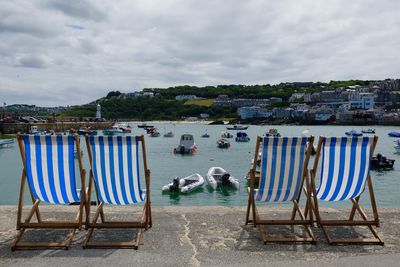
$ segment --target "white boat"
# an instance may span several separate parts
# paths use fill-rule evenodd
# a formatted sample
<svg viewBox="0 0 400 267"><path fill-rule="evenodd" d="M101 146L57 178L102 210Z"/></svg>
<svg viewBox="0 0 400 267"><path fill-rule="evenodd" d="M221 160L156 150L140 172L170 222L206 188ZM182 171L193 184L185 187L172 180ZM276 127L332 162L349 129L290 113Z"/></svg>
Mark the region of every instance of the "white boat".
<svg viewBox="0 0 400 267"><path fill-rule="evenodd" d="M220 167L211 167L208 171L206 176L206 180L210 187L214 189L215 190L216 189L218 185L228 186L232 187L236 189L239 189L239 182L236 178L232 176L224 169Z"/></svg>
<svg viewBox="0 0 400 267"><path fill-rule="evenodd" d="M200 174L196 173L189 176L182 178L177 177L173 179L173 182L163 186L162 189L163 192L173 192L188 193L200 187L204 184L204 179Z"/></svg>
<svg viewBox="0 0 400 267"><path fill-rule="evenodd" d="M233 138L233 135L231 133L227 132L223 132L225 131L221 132L221 138Z"/></svg>
<svg viewBox="0 0 400 267"><path fill-rule="evenodd" d="M35 135L39 134L38 126L34 125L30 127L30 129L29 133L33 135Z"/></svg>
<svg viewBox="0 0 400 267"><path fill-rule="evenodd" d="M394 140L395 145L394 147L396 151L396 152L400 153L400 139L399 139L395 141Z"/></svg>
<svg viewBox="0 0 400 267"><path fill-rule="evenodd" d="M230 146L230 145L229 141L223 138L222 138L218 140L217 143L217 147L220 148L229 148Z"/></svg>
<svg viewBox="0 0 400 267"><path fill-rule="evenodd" d="M4 148L11 147L14 142L14 139L0 139L0 148Z"/></svg>
<svg viewBox="0 0 400 267"><path fill-rule="evenodd" d="M169 138L175 137L174 136L174 135L172 131L170 131L166 133L162 136Z"/></svg>
<svg viewBox="0 0 400 267"><path fill-rule="evenodd" d="M122 133L131 133L131 127L127 124L129 123L115 123L112 127L117 131L115 132Z"/></svg>
<svg viewBox="0 0 400 267"><path fill-rule="evenodd" d="M197 149L196 145L194 141L193 135L189 134L182 134L180 140L180 144L173 150L174 154L191 154L195 153Z"/></svg>
<svg viewBox="0 0 400 267"><path fill-rule="evenodd" d="M211 136L207 133L207 129L205 133L200 136L203 138L208 138Z"/></svg>
<svg viewBox="0 0 400 267"><path fill-rule="evenodd" d="M273 128L270 128L268 132L264 133L264 136L269 137L267 136L279 137L281 136L277 129Z"/></svg>
<svg viewBox="0 0 400 267"><path fill-rule="evenodd" d="M244 130L248 129L249 126L239 125L235 125L231 126L227 126L226 129L229 130Z"/></svg>
<svg viewBox="0 0 400 267"><path fill-rule="evenodd" d="M362 133L371 134L375 134L375 129L369 128L367 129L362 129L361 131Z"/></svg>

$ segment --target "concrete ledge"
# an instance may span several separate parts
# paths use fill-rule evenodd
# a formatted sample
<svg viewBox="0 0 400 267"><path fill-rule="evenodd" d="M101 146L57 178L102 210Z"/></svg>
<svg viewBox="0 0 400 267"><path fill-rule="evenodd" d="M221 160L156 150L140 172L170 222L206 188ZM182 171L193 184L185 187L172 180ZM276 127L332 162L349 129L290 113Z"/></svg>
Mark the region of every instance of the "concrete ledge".
<svg viewBox="0 0 400 267"><path fill-rule="evenodd" d="M228 265L233 266L251 265L262 266L376 266L397 266L400 261L400 209L380 209L381 225L378 232L385 242L385 246L329 246L318 228L313 229L318 241L317 245L296 245L264 244L260 241L257 230L251 226L244 226L246 207L178 207L174 206L153 208L154 227L143 233L142 244L138 251L126 249L113 249L85 250L80 246L87 231L83 230L76 235L71 250L43 250L11 252L10 245L16 233L16 206L0 206L0 266L20 266L24 265L35 266L125 266L129 265L148 266ZM56 208L44 205L41 210L44 218L55 219L72 218L77 207L68 207ZM33 241L52 240L60 238L63 231L32 230L27 233L26 240ZM106 212L109 218L128 219L140 213L140 209L136 208L134 213L130 207L107 207ZM128 240L134 237L135 231L116 230L111 232L99 231L95 238L109 240L121 239ZM261 213L276 219L289 218L291 210L278 208L268 209L262 207ZM367 234L363 227L356 228L333 229L332 233L350 236ZM291 234L291 228L274 227L265 229L269 234ZM323 209L323 215L332 218L347 214L335 209ZM303 232L301 227L295 227L295 232L300 236Z"/></svg>

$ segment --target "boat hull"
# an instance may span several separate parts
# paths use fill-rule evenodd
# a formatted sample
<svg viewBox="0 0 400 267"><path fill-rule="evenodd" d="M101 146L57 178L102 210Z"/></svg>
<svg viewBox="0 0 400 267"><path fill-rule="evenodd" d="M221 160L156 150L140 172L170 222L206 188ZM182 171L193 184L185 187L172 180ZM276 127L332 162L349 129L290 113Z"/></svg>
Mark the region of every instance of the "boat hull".
<svg viewBox="0 0 400 267"><path fill-rule="evenodd" d="M201 187L204 183L204 179L200 174L196 173L189 176L182 178L178 179L180 184L178 190L179 193L183 193L184 194L189 193ZM175 192L177 191L172 191L171 188L173 186L173 182L163 186L162 189L163 192Z"/></svg>
<svg viewBox="0 0 400 267"><path fill-rule="evenodd" d="M217 187L222 185L222 181L221 179L223 175L227 173L228 172L224 169L220 167L211 167L207 173L206 178L206 180L208 184L211 188L215 190ZM229 183L225 186L229 186L235 189L239 189L239 182L235 177L231 176L229 176Z"/></svg>

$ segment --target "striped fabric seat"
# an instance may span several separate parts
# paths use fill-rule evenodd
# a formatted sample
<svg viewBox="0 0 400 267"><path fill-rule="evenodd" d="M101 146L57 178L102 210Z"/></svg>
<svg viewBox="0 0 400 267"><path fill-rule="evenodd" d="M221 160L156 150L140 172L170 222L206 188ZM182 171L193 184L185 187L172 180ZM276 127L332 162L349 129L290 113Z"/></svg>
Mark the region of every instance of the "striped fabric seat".
<svg viewBox="0 0 400 267"><path fill-rule="evenodd" d="M301 187L307 142L307 137L264 137L262 147L261 172L259 188L256 192L255 198L257 201L270 202L278 202L294 200L298 195Z"/></svg>
<svg viewBox="0 0 400 267"><path fill-rule="evenodd" d="M360 195L364 190L369 173L371 154L371 149L373 142L373 137L337 137L325 138L324 136L322 143L322 166L321 173L317 195L318 199L329 201L340 201L354 198Z"/></svg>
<svg viewBox="0 0 400 267"><path fill-rule="evenodd" d="M45 136L23 135L23 141L25 150L26 172L28 182L34 197L42 201L55 204L67 204L79 201L80 197L77 191L75 179L74 148L75 142L74 136Z"/></svg>
<svg viewBox="0 0 400 267"><path fill-rule="evenodd" d="M125 205L139 203L145 201L145 193L140 189L139 148L139 137L131 136L90 136L89 141L92 153L92 160L91 164L93 175L97 189L99 200L104 203L116 205Z"/></svg>

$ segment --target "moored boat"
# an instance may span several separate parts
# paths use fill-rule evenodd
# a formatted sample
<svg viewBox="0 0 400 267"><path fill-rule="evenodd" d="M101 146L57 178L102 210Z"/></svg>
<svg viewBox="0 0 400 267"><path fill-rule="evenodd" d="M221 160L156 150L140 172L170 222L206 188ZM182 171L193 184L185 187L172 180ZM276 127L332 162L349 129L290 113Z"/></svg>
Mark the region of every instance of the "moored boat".
<svg viewBox="0 0 400 267"><path fill-rule="evenodd" d="M392 131L394 132L390 132L389 131L388 136L393 137L400 137L400 132Z"/></svg>
<svg viewBox="0 0 400 267"><path fill-rule="evenodd" d="M4 148L11 147L14 143L14 139L0 139L0 148Z"/></svg>
<svg viewBox="0 0 400 267"><path fill-rule="evenodd" d="M114 129L105 129L101 132L103 132L103 135L112 136L119 133L122 133L122 131L118 131Z"/></svg>
<svg viewBox="0 0 400 267"><path fill-rule="evenodd" d="M174 135L172 131L170 131L166 133L162 136L169 138L175 137L174 136Z"/></svg>
<svg viewBox="0 0 400 267"><path fill-rule="evenodd" d="M361 132L367 134L375 134L375 129L369 128L367 129L362 129Z"/></svg>
<svg viewBox="0 0 400 267"><path fill-rule="evenodd" d="M249 126L241 125L235 125L231 126L227 126L226 129L229 130L244 130L248 129Z"/></svg>
<svg viewBox="0 0 400 267"><path fill-rule="evenodd" d="M229 186L236 189L239 189L239 182L236 178L232 176L224 169L220 167L211 167L208 171L206 176L206 180L210 187L215 190L218 186Z"/></svg>
<svg viewBox="0 0 400 267"><path fill-rule="evenodd" d="M356 137L364 135L362 133L362 132L356 130L353 130L349 131L345 132L345 133L347 136Z"/></svg>
<svg viewBox="0 0 400 267"><path fill-rule="evenodd" d="M371 169L393 169L393 167L395 160L391 159L389 159L385 156L379 153L377 155L372 157L371 160Z"/></svg>
<svg viewBox="0 0 400 267"><path fill-rule="evenodd" d="M151 137L159 137L160 135L160 133L156 130L154 131L153 131L148 135Z"/></svg>
<svg viewBox="0 0 400 267"><path fill-rule="evenodd" d="M204 183L204 179L200 174L196 173L183 178L181 178L177 177L173 179L173 182L163 186L162 189L163 192L189 193L196 189L201 187Z"/></svg>
<svg viewBox="0 0 400 267"><path fill-rule="evenodd" d="M394 140L395 145L394 147L396 151L396 152L400 153L400 139L399 139L395 141Z"/></svg>
<svg viewBox="0 0 400 267"><path fill-rule="evenodd" d="M155 126L151 125L147 125L146 123L141 123L143 124L138 124L137 126L138 128L142 128L147 129L148 128L152 128Z"/></svg>
<svg viewBox="0 0 400 267"><path fill-rule="evenodd" d="M180 140L180 144L173 150L174 154L191 154L195 153L197 149L196 145L194 141L193 135L189 134L182 134Z"/></svg>
<svg viewBox="0 0 400 267"><path fill-rule="evenodd" d="M235 140L237 142L249 142L250 140L250 139L247 134L248 133L242 132L237 132Z"/></svg>
<svg viewBox="0 0 400 267"><path fill-rule="evenodd" d="M77 132L79 136L80 135L97 135L97 131L89 129L91 128L89 127L83 127L79 128Z"/></svg>
<svg viewBox="0 0 400 267"><path fill-rule="evenodd" d="M207 133L207 129L205 133L200 136L203 138L208 138L211 136Z"/></svg>
<svg viewBox="0 0 400 267"><path fill-rule="evenodd" d="M226 132L225 131L221 132L221 138L233 138L233 134L229 133L231 132Z"/></svg>
<svg viewBox="0 0 400 267"><path fill-rule="evenodd" d="M112 128L118 131L118 132L125 133L131 133L131 129L129 125L126 123L117 123L113 125Z"/></svg>
<svg viewBox="0 0 400 267"><path fill-rule="evenodd" d="M229 148L230 146L230 142L227 140L223 138L222 138L218 140L217 143L217 147L220 148Z"/></svg>
<svg viewBox="0 0 400 267"><path fill-rule="evenodd" d="M264 136L268 136L279 137L281 136L277 129L273 128L270 128L272 129L268 129L270 130L264 134Z"/></svg>

